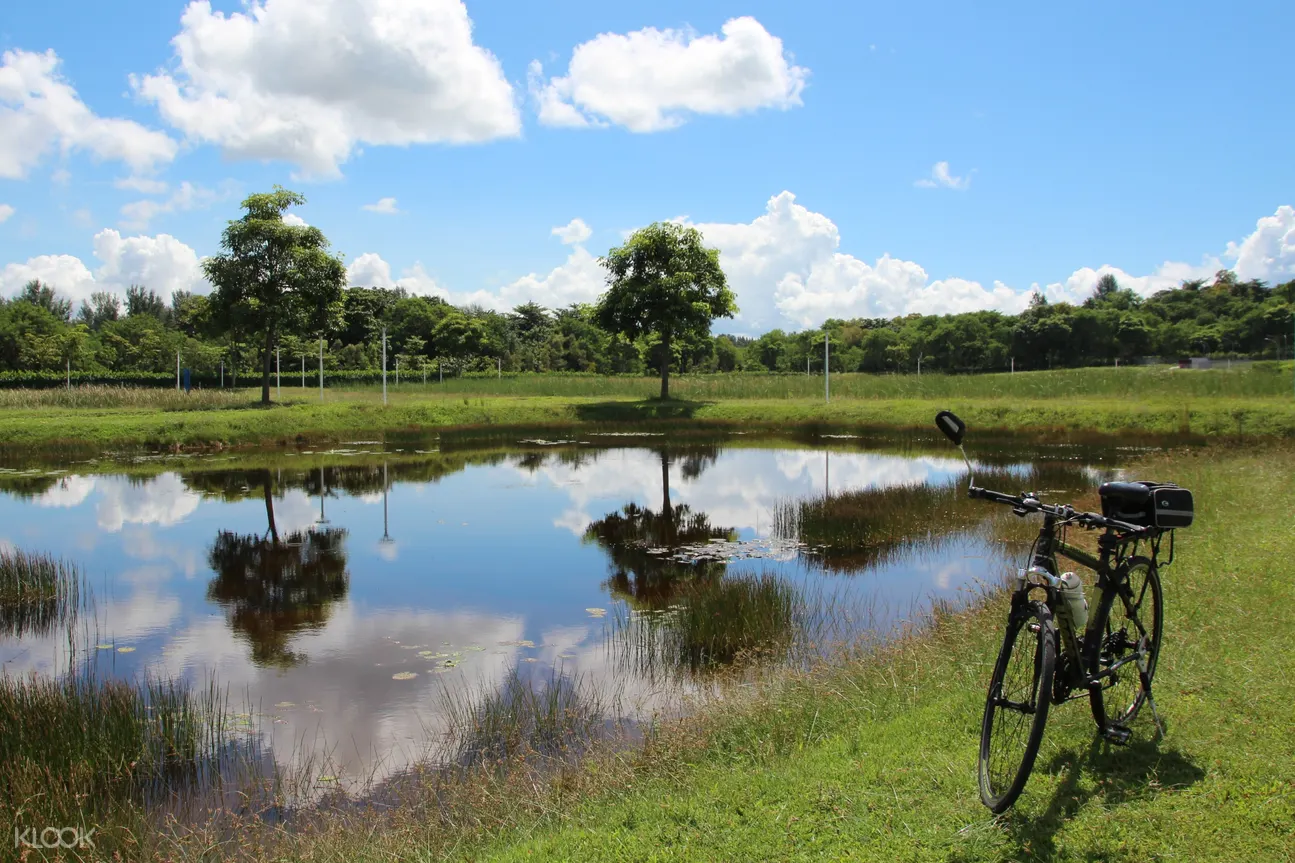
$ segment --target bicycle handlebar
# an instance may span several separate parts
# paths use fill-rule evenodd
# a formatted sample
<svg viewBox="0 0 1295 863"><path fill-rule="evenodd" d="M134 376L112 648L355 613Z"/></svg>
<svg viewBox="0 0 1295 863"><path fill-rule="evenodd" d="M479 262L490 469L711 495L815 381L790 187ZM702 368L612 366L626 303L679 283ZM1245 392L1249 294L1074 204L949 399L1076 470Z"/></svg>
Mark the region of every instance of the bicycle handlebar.
<svg viewBox="0 0 1295 863"><path fill-rule="evenodd" d="M1009 505L1021 515L1033 512L1038 512L1068 521L1073 521L1093 528L1111 528L1128 533L1148 533L1154 529L1108 518L1097 513L1079 511L1068 505L1054 505L1044 504L1029 492L1014 496L991 490L973 486L968 487L968 497L975 499L982 499Z"/></svg>

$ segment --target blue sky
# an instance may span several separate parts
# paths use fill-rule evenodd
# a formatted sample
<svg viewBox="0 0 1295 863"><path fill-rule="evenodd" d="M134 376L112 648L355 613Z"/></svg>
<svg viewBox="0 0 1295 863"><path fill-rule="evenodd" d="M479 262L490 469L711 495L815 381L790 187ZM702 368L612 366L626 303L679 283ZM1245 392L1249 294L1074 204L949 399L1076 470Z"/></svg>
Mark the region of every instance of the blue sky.
<svg viewBox="0 0 1295 863"><path fill-rule="evenodd" d="M647 221L685 217L717 245L744 312L731 331L815 324L827 316L1017 308L1035 284L1057 298L1079 298L1108 270L1145 293L1224 266L1275 282L1295 277L1295 118L1285 104L1295 12L1289 4L998 4L990 11L962 4L474 2L410 0L393 13L380 0L259 0L255 5L134 0L105 4L52 0L0 10L0 244L0 293L11 294L29 277L44 277L74 298L140 281L159 290L199 289L196 260L217 250L219 231L244 194L281 182L308 195L300 216L324 230L360 280L504 308L531 297L550 305L593 299L600 285L595 257ZM361 209L394 198L392 214Z"/></svg>

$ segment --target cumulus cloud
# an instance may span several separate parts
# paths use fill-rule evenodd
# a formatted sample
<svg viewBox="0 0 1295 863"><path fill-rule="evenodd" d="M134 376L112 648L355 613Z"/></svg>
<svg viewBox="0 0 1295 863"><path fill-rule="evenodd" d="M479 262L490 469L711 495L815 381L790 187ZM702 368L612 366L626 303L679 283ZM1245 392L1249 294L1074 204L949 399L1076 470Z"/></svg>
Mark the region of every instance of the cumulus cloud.
<svg viewBox="0 0 1295 863"><path fill-rule="evenodd" d="M349 284L390 288L403 288L411 294L437 296L457 305L477 305L499 311L508 311L519 305L533 301L550 308L559 308L575 303L587 303L596 300L605 288L605 272L597 259L580 244L592 234L592 229L578 217L566 225L553 228L551 232L565 244L573 246L565 262L544 274L530 273L496 289L467 292L452 292L438 283L417 263L405 270L399 278L393 278L391 265L376 253L365 253L353 259L348 267Z"/></svg>
<svg viewBox="0 0 1295 863"><path fill-rule="evenodd" d="M164 119L191 140L216 144L236 158L291 161L310 175L335 176L360 145L466 144L519 135L520 119L512 89L494 55L472 42L472 22L462 1L454 0L249 0L243 12L214 12L208 0L193 0L182 15L180 32L173 38L175 68L131 79L138 95L156 104Z"/></svg>
<svg viewBox="0 0 1295 863"><path fill-rule="evenodd" d="M3 223L12 216L15 211L13 206L6 204L0 204L0 223Z"/></svg>
<svg viewBox="0 0 1295 863"><path fill-rule="evenodd" d="M421 263L417 263L403 272L400 278L393 278L391 265L378 254L370 252L358 256L351 261L347 268L348 284L352 286L387 288L402 288L412 295L435 296L445 299L449 298L449 292L440 286L424 269Z"/></svg>
<svg viewBox="0 0 1295 863"><path fill-rule="evenodd" d="M75 90L59 73L60 58L52 50L41 53L12 50L4 52L0 66L0 178L21 179L53 148L62 152L85 151L98 160L123 162L136 172L147 172L159 164L170 162L176 155L178 144L166 135L129 120L98 116L83 103Z"/></svg>
<svg viewBox="0 0 1295 863"><path fill-rule="evenodd" d="M302 227L308 226L308 223L301 217L294 213L288 212L283 215L282 219L283 223L291 226Z"/></svg>
<svg viewBox="0 0 1295 863"><path fill-rule="evenodd" d="M592 233L591 229L581 218L574 218L566 225L552 228L551 234L558 237L563 244L580 244L588 240Z"/></svg>
<svg viewBox="0 0 1295 863"><path fill-rule="evenodd" d="M678 127L691 115L734 115L763 108L787 109L801 105L801 94L810 71L793 64L781 41L750 16L727 20L719 35L699 35L689 30L647 28L626 34L605 33L575 47L566 74L545 80L542 65L537 60L529 67L529 87L541 124L574 127L615 124L636 132L651 132Z"/></svg>
<svg viewBox="0 0 1295 863"><path fill-rule="evenodd" d="M160 215L203 208L230 195L231 187L227 184L220 190L211 189L185 181L166 199L144 199L128 203L121 208L121 226L131 230L145 230L152 219Z"/></svg>
<svg viewBox="0 0 1295 863"><path fill-rule="evenodd" d="M384 214L397 214L401 211L397 208L397 200L393 197L384 197L374 203L362 205L362 209L369 212Z"/></svg>
<svg viewBox="0 0 1295 863"><path fill-rule="evenodd" d="M948 161L940 161L933 166L929 177L920 179L915 182L915 186L922 188L946 188L963 191L969 188L971 180L970 174L960 177L951 175Z"/></svg>
<svg viewBox="0 0 1295 863"><path fill-rule="evenodd" d="M915 312L945 314L985 309L1015 313L1026 307L1030 293L1038 288L1052 301L1081 302L1091 295L1098 279L1109 272L1124 286L1144 296L1179 285L1184 279L1207 279L1231 262L1241 278L1261 278L1275 283L1295 276L1295 209L1285 206L1258 221L1255 232L1238 242L1228 244L1221 256L1206 255L1196 264L1167 261L1150 274L1136 275L1110 265L1078 268L1062 281L1017 290L997 280L990 285L955 277L932 280L920 264L884 255L871 262L840 251L841 239L837 226L826 216L797 203L793 194L785 191L769 199L765 213L748 223L697 223L707 243L719 249L722 263L741 310L738 321L754 333L790 322L798 326L816 326L829 317L891 317Z"/></svg>
<svg viewBox="0 0 1295 863"><path fill-rule="evenodd" d="M199 258L194 250L171 235L133 236L123 237L117 230L105 229L93 237L93 251L101 265L93 272L76 256L62 254L37 256L23 263L8 263L0 271L0 295L11 296L17 293L27 281L36 279L53 286L60 294L78 303L95 291L104 290L122 293L130 284L143 284L167 299L176 290L207 291L209 287L202 274Z"/></svg>
<svg viewBox="0 0 1295 863"><path fill-rule="evenodd" d="M1295 277L1295 207L1285 205L1279 207L1273 215L1259 219L1254 232L1239 243L1229 243L1225 256L1236 260L1233 269L1241 280L1260 278L1279 283Z"/></svg>

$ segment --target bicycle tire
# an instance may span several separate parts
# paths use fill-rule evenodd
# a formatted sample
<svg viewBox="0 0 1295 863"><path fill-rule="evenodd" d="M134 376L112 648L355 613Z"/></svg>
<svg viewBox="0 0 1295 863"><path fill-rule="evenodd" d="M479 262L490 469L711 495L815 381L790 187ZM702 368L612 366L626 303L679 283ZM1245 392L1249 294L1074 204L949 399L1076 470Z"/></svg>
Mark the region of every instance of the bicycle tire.
<svg viewBox="0 0 1295 863"><path fill-rule="evenodd" d="M1016 609L1010 617L988 690L982 722L978 772L982 802L996 815L1011 807L1026 785L1040 746L1052 697L1052 685L1057 653L1057 632L1051 611L1043 601L1029 601ZM1028 693L1028 700L1018 697ZM1005 697L1004 692L1019 698Z"/></svg>
<svg viewBox="0 0 1295 863"><path fill-rule="evenodd" d="M1118 578L1118 589L1103 591L1089 634L1088 671L1091 676L1101 673L1121 662L1114 675L1114 683L1104 682L1090 691L1091 712L1098 728L1103 730L1111 726L1126 728L1136 717L1144 703L1146 694L1142 686L1135 657L1146 639L1146 660L1149 682L1153 679L1158 660L1163 628L1163 594L1155 561L1139 556L1125 561ZM1130 641L1129 622L1139 634L1136 641Z"/></svg>

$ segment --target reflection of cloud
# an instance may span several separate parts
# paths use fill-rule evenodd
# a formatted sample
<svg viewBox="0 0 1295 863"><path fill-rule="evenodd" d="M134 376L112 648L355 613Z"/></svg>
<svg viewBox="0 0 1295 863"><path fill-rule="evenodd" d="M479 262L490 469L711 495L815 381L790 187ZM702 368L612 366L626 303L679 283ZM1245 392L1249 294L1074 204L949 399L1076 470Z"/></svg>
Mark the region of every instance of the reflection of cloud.
<svg viewBox="0 0 1295 863"><path fill-rule="evenodd" d="M727 451L697 479L684 479L677 464L670 467L672 504L688 504L694 512L705 512L713 525L752 530L761 535L769 533L772 508L781 499L823 493L829 470L832 492L890 487L942 480L961 474L966 468L960 460L929 457L910 457L871 453L832 452L829 467L822 451L786 451L747 449ZM654 509L661 505L661 479L660 454L651 451L626 449L608 451L579 466L549 460L534 473L565 493L572 503L552 523L580 536L590 522L629 500Z"/></svg>
<svg viewBox="0 0 1295 863"><path fill-rule="evenodd" d="M61 478L58 483L34 499L36 506L68 508L77 506L85 500L94 488L96 483L94 477L84 477L76 475L69 475Z"/></svg>
<svg viewBox="0 0 1295 863"><path fill-rule="evenodd" d="M444 710L446 689L458 699L496 690L517 658L518 648L498 644L523 638L523 620L483 614L366 610L349 601L338 604L325 627L293 637L292 649L306 658L299 664L285 669L258 668L251 663L249 647L220 620L208 616L177 632L150 670L167 676L216 674L231 693L246 693L249 707L286 720L277 724L267 717L260 726L261 737L277 751L280 763L304 764L312 758L316 769L348 779L384 778L411 766L450 731ZM461 651L461 666L442 674L431 672L435 660L418 656L417 647L438 652ZM415 679L396 681L391 675L401 671L416 672ZM470 644L484 647L482 651L465 651ZM275 707L288 701L293 707Z"/></svg>
<svg viewBox="0 0 1295 863"><path fill-rule="evenodd" d="M387 541L379 541L376 546L376 552L380 558L389 562L393 562L397 560L399 555L398 544L394 539Z"/></svg>
<svg viewBox="0 0 1295 863"><path fill-rule="evenodd" d="M118 532L126 523L170 525L180 522L197 509L202 496L187 488L178 474L166 473L142 482L131 480L125 477L100 477L97 482L100 497L97 509L98 526L105 532Z"/></svg>
<svg viewBox="0 0 1295 863"><path fill-rule="evenodd" d="M193 578L204 565L196 549L191 546L158 540L152 528L145 526L127 528L122 534L122 547L126 554L135 559L147 561L166 561L172 563L187 578Z"/></svg>
<svg viewBox="0 0 1295 863"><path fill-rule="evenodd" d="M314 525L319 513L318 502L312 499L303 489L290 489L274 500L274 506L276 525L281 535L307 530Z"/></svg>

